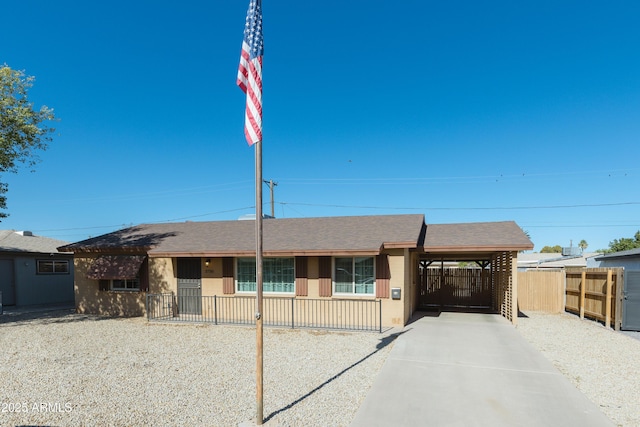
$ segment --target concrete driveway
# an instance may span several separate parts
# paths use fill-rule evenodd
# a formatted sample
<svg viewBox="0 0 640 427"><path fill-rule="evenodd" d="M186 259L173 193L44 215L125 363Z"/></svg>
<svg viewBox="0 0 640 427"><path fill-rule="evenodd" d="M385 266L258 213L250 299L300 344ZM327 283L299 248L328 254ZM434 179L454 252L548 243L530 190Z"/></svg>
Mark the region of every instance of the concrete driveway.
<svg viewBox="0 0 640 427"><path fill-rule="evenodd" d="M389 356L352 423L352 427L396 426L613 426L612 422L578 390L538 351L529 344L506 319L494 314L462 313L443 313L426 315L407 325L399 335Z"/></svg>

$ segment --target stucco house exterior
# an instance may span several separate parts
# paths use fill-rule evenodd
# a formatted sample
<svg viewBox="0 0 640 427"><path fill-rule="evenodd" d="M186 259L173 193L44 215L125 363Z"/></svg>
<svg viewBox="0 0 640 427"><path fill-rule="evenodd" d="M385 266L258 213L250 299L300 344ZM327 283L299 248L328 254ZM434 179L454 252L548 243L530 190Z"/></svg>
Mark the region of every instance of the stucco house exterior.
<svg viewBox="0 0 640 427"><path fill-rule="evenodd" d="M264 297L286 296L296 300L380 300L382 324L389 327L405 325L414 311L429 303L428 297L443 290L426 283L424 271L448 260L477 261L492 288L486 298L487 304L515 323L517 319L516 261L518 252L534 246L515 222L426 225L422 214L336 217L267 219L263 222L263 257ZM75 299L77 312L121 316L145 316L145 299L148 294L172 293L176 295L242 297L255 295L255 221L214 221L139 225L79 242L63 246L58 250L73 252L75 267ZM460 297L454 302L468 301ZM472 286L466 292L474 292Z"/></svg>
<svg viewBox="0 0 640 427"><path fill-rule="evenodd" d="M0 288L3 306L20 305L18 306L58 303L68 303L74 301L73 279L73 254L67 252L61 253L56 248L68 242L34 235L29 231L0 230Z"/></svg>

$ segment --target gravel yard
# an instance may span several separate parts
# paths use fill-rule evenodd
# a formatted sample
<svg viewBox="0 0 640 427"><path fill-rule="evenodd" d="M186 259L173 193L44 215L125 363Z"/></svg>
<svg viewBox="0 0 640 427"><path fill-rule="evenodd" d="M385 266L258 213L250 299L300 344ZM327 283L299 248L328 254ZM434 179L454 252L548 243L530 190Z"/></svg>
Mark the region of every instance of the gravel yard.
<svg viewBox="0 0 640 427"><path fill-rule="evenodd" d="M244 327L203 325L172 325L149 323L143 319L115 319L73 314L68 311L38 313L38 317L0 315L0 426L17 425L95 426L174 425L234 426L255 419L255 329ZM331 332L264 328L264 415L269 425L288 426L346 426L350 423L392 347L390 334Z"/></svg>
<svg viewBox="0 0 640 427"><path fill-rule="evenodd" d="M18 316L0 315L0 426L25 425L87 426L186 425L234 426L253 420L255 413L255 329L244 327L201 325L173 325L149 323L144 319L115 319L73 314L67 310ZM268 426L348 426L394 344L392 334L348 333L266 328L264 338L264 415ZM575 316L526 313L527 317L519 318L518 331L538 349L574 384L619 426L640 426L640 340L607 329L595 322L581 321Z"/></svg>
<svg viewBox="0 0 640 427"><path fill-rule="evenodd" d="M589 320L580 320L577 316L566 314L528 313L526 318L520 318L518 328L521 334L547 357L568 379L592 401L599 406L604 413L618 425L631 427L640 426L640 341L631 337L604 327L600 324Z"/></svg>

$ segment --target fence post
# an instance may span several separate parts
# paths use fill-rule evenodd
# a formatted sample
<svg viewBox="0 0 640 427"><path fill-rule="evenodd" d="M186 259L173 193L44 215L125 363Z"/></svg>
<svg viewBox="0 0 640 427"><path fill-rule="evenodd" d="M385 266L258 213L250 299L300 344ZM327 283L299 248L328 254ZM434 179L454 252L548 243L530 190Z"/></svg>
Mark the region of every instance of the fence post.
<svg viewBox="0 0 640 427"><path fill-rule="evenodd" d="M216 325L218 324L217 319L217 297L218 296L214 295L214 324Z"/></svg>
<svg viewBox="0 0 640 427"><path fill-rule="evenodd" d="M294 297L292 298L291 299L291 328L294 329L295 329L295 310L295 297Z"/></svg>
<svg viewBox="0 0 640 427"><path fill-rule="evenodd" d="M580 319L584 320L585 306L586 281L586 272L587 271L583 270L581 276L580 294L579 305Z"/></svg>
<svg viewBox="0 0 640 427"><path fill-rule="evenodd" d="M379 300L379 333L382 333L382 300Z"/></svg>
<svg viewBox="0 0 640 427"><path fill-rule="evenodd" d="M605 326L610 329L611 320L612 286L612 271L610 268L607 272L606 294L605 309Z"/></svg>
<svg viewBox="0 0 640 427"><path fill-rule="evenodd" d="M622 320L623 300L624 276L623 269L618 268L616 271L616 291L614 307L615 314L614 323L614 328L616 331L620 331Z"/></svg>

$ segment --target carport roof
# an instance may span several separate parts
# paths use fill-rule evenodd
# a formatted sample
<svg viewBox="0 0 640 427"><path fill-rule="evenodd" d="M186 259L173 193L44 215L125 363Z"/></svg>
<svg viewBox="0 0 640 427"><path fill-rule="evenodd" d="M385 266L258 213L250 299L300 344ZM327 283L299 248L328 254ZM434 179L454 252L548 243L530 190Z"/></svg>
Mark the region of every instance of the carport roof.
<svg viewBox="0 0 640 427"><path fill-rule="evenodd" d="M424 247L425 252L432 253L484 253L527 250L533 249L534 245L518 225L513 221L497 222L460 223L454 224L431 224L427 225Z"/></svg>

